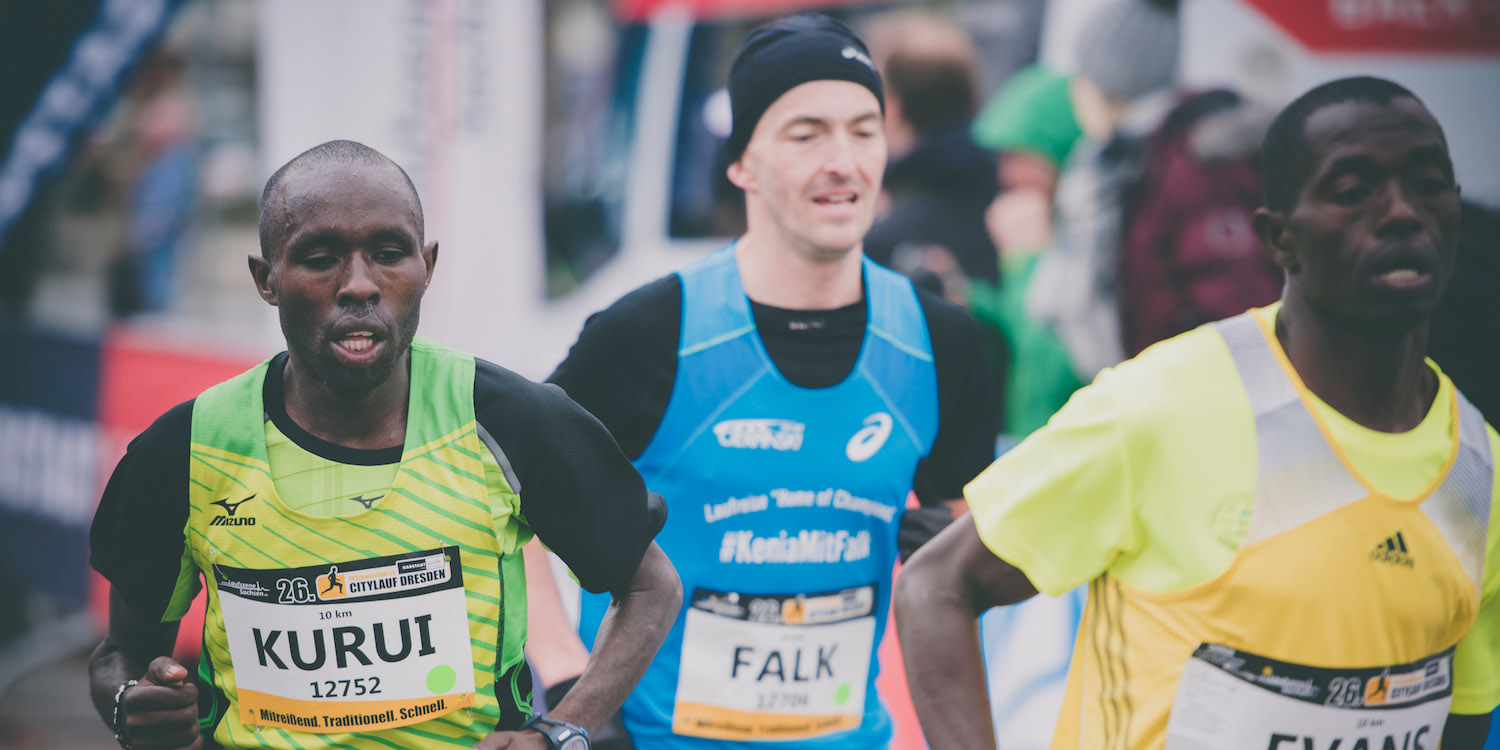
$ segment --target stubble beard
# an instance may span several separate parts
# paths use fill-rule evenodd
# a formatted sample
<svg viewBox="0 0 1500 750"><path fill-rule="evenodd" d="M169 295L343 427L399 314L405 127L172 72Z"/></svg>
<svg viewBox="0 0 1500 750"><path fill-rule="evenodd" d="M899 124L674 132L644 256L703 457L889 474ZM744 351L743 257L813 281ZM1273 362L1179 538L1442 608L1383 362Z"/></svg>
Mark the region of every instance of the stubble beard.
<svg viewBox="0 0 1500 750"><path fill-rule="evenodd" d="M330 329L340 321L332 321L320 331L305 330L298 336L291 335L283 319L283 327L289 349L312 370L310 374L329 391L343 396L356 397L365 395L384 384L390 377L409 349L420 319L419 305L402 321L391 321L373 311L368 315L379 321L390 333L381 356L367 367L351 368L340 363L332 349L333 345Z"/></svg>

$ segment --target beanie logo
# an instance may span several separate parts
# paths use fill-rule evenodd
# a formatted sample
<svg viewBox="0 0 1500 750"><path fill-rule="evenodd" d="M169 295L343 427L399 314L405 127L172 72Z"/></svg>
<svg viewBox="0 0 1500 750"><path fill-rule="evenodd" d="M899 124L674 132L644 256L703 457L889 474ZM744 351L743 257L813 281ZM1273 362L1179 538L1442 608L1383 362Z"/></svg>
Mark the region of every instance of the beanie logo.
<svg viewBox="0 0 1500 750"><path fill-rule="evenodd" d="M858 60L874 71L875 67L872 61L864 52L853 46L846 46L842 51L842 56L846 59Z"/></svg>

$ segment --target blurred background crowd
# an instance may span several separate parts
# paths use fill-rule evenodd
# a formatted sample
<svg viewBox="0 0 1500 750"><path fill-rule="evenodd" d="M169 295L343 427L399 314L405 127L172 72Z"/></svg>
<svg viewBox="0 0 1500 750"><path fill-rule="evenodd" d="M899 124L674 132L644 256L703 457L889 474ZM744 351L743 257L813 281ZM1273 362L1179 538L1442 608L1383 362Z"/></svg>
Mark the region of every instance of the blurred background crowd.
<svg viewBox="0 0 1500 750"><path fill-rule="evenodd" d="M417 184L444 260L424 310L423 333L540 379L560 360L586 316L635 286L693 260L743 231L743 202L725 178L721 146L731 127L725 80L731 55L748 30L777 14L813 8L844 18L864 36L886 83L889 156L881 214L864 245L868 255L972 311L1005 391L999 451L1036 429L1084 382L1156 341L1278 298L1281 279L1250 227L1261 193L1257 152L1266 124L1283 103L1315 84L1352 73L1390 77L1421 96L1446 130L1465 200L1459 268L1433 333L1432 356L1495 424L1500 416L1500 153L1500 3L1489 0L488 0L52 0L0 8L0 532L0 748L113 747L86 703L82 655L99 640L103 594L87 566L87 529L101 484L130 439L166 408L281 348L275 317L254 294L243 258L258 251L256 221L261 186L272 169L308 147L336 137L364 141L403 164ZM999 665L990 693L1005 748L1047 746L1082 593L985 617L986 660ZM922 747L914 722L898 708L900 748ZM905 686L892 674L884 694L899 707ZM1006 650L1025 632L1027 652Z"/></svg>

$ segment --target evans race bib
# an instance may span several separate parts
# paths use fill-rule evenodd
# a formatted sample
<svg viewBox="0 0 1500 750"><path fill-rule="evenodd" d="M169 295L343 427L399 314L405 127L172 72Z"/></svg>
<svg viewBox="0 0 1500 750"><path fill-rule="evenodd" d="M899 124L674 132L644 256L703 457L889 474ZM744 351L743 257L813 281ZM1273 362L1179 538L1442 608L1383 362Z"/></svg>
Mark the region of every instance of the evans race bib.
<svg viewBox="0 0 1500 750"><path fill-rule="evenodd" d="M458 546L439 549L297 569L247 570L215 565L219 596L237 687L241 719L246 725L284 728L316 733L373 730L416 723L474 703L475 683Z"/></svg>
<svg viewBox="0 0 1500 750"><path fill-rule="evenodd" d="M805 739L858 728L865 710L865 694L874 644L876 591L873 585L826 593L803 595L753 595L696 590L686 618L672 730L679 735L746 741Z"/></svg>
<svg viewBox="0 0 1500 750"><path fill-rule="evenodd" d="M1404 750L1436 750L1451 705L1453 649L1407 664L1361 669L1326 669L1290 664L1216 645L1200 645L1182 672L1167 728L1166 750L1328 750L1377 750L1394 747Z"/></svg>

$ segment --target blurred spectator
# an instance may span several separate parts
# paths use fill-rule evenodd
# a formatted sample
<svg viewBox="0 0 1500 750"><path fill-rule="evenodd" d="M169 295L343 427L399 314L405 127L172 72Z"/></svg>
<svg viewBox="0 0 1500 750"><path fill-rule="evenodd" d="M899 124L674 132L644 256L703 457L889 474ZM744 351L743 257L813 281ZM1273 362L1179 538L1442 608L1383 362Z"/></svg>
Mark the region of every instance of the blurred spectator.
<svg viewBox="0 0 1500 750"><path fill-rule="evenodd" d="M886 95L885 129L891 157L884 180L891 206L866 235L865 254L958 304L965 304L971 279L995 283L999 276L995 249L984 227L984 211L997 192L995 155L972 142L968 130L976 108L975 80L976 54L972 40L963 29L931 13L912 10L885 14L871 22L868 35L871 53L884 78Z"/></svg>
<svg viewBox="0 0 1500 750"><path fill-rule="evenodd" d="M1123 352L1117 283L1122 195L1139 173L1143 136L1155 130L1171 105L1179 48L1179 22L1174 3L1163 0L1112 0L1083 22L1077 41L1077 71L1069 88L1075 114L1086 138L1072 156L1058 183L1054 249L1041 259L1027 291L1026 307L1033 318L1049 326L1066 346L1076 375L1087 382L1101 369L1122 361Z"/></svg>
<svg viewBox="0 0 1500 750"><path fill-rule="evenodd" d="M1213 90L1184 96L1143 143L1140 174L1123 197L1119 287L1125 355L1133 357L1148 346L1213 321L1223 319L1278 300L1283 282L1282 273L1253 232L1252 217L1262 203L1258 156L1260 144L1274 112L1248 102L1229 90Z"/></svg>
<svg viewBox="0 0 1500 750"><path fill-rule="evenodd" d="M193 106L181 82L181 60L174 54L165 51L149 62L141 75L133 124L135 148L139 150L140 165L129 179L126 248L112 270L112 308L117 315L167 310L172 300L180 253L194 211L198 168Z"/></svg>
<svg viewBox="0 0 1500 750"><path fill-rule="evenodd" d="M1500 211L1465 201L1462 206L1459 242L1450 285L1431 322L1428 346L1430 356L1492 425L1500 424L1500 348L1500 301L1495 294L1500 288ZM1492 730L1492 735L1500 736L1500 724Z"/></svg>
<svg viewBox="0 0 1500 750"><path fill-rule="evenodd" d="M999 354L1007 353L1003 434L1017 440L1044 424L1082 383L1073 375L1066 349L1050 330L1030 319L1024 307L1025 293L1039 259L1052 243L1053 196L1059 172L1081 134L1069 97L1069 78L1037 65L1018 71L983 109L971 131L978 145L1000 152L999 180L1002 192L992 203L986 215L989 234L1000 251L1001 283L993 284L977 279L971 286L969 305L987 335L1001 339L992 349Z"/></svg>
<svg viewBox="0 0 1500 750"><path fill-rule="evenodd" d="M1051 196L1059 174L1082 133L1069 98L1069 78L1039 65L1032 65L1017 72L983 109L972 126L972 136L979 146L1002 153L999 178L1002 190L1033 188Z"/></svg>

